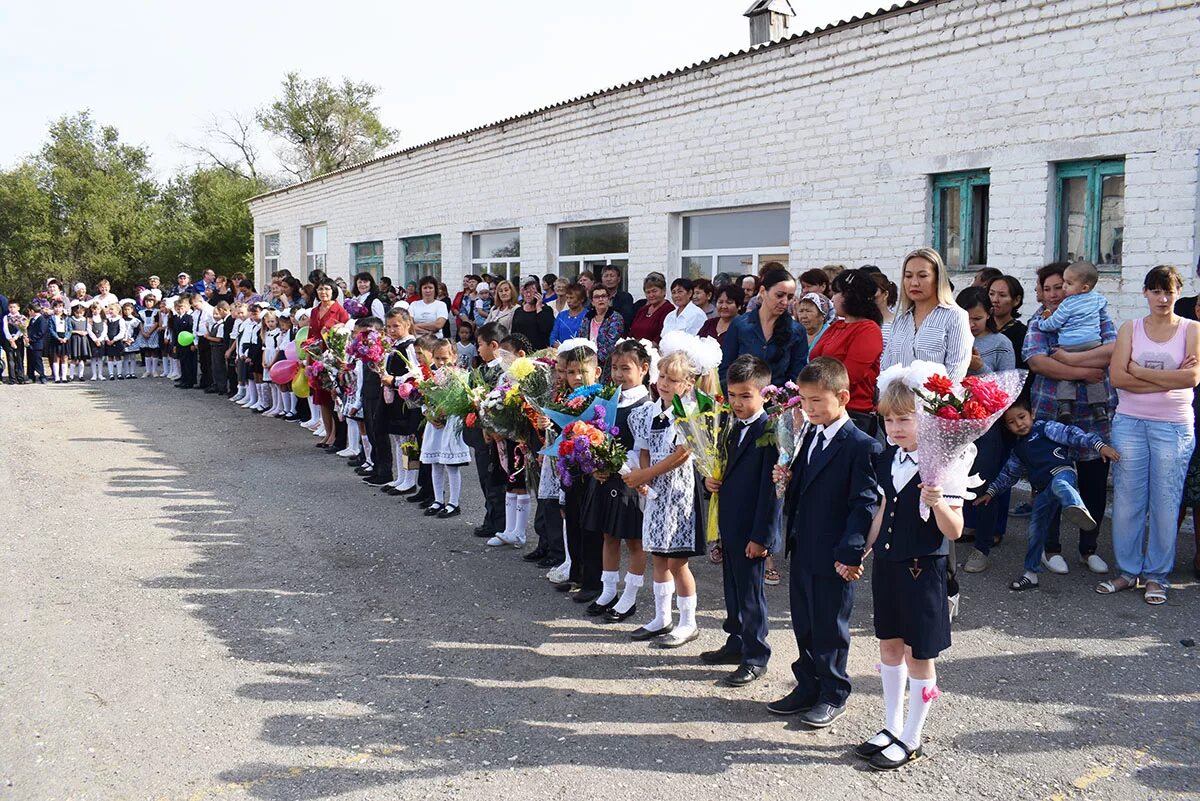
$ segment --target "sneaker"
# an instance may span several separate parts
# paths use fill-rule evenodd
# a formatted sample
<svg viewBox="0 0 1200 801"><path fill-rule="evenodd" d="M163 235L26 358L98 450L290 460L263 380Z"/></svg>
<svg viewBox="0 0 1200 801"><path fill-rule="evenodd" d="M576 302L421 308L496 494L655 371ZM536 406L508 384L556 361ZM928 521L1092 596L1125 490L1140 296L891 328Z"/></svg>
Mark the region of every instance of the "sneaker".
<svg viewBox="0 0 1200 801"><path fill-rule="evenodd" d="M973 549L965 564L964 569L965 573L980 573L985 571L990 565L990 557L977 549Z"/></svg>
<svg viewBox="0 0 1200 801"><path fill-rule="evenodd" d="M560 584L569 580L570 570L570 562L565 562L548 571L546 577L551 583Z"/></svg>
<svg viewBox="0 0 1200 801"><path fill-rule="evenodd" d="M959 614L961 598L960 594L957 593L948 597L949 620L952 622Z"/></svg>
<svg viewBox="0 0 1200 801"><path fill-rule="evenodd" d="M1032 510L1032 505L1029 503L1020 503L1013 507L1009 513L1011 517L1023 518L1031 516Z"/></svg>
<svg viewBox="0 0 1200 801"><path fill-rule="evenodd" d="M359 455L359 451L348 448L336 452L336 455L345 458L353 457Z"/></svg>
<svg viewBox="0 0 1200 801"><path fill-rule="evenodd" d="M1060 575L1064 575L1069 573L1069 566L1061 554L1055 554L1048 556L1044 551L1041 560L1041 565L1046 569L1053 573Z"/></svg>
<svg viewBox="0 0 1200 801"><path fill-rule="evenodd" d="M1109 565L1100 557L1094 553L1081 558L1084 565L1092 572L1098 574L1106 574L1109 570Z"/></svg>
<svg viewBox="0 0 1200 801"><path fill-rule="evenodd" d="M1062 509L1061 514L1061 519L1069 525L1074 526L1086 531L1092 531L1097 527L1097 523L1084 506L1067 506Z"/></svg>

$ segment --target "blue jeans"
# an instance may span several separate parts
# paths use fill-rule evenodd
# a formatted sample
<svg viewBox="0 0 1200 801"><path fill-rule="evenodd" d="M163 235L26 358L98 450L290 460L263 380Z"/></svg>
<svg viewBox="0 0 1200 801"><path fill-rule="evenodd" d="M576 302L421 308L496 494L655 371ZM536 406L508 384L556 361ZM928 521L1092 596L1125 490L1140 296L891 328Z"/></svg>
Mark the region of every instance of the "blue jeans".
<svg viewBox="0 0 1200 801"><path fill-rule="evenodd" d="M1177 517L1186 472L1194 446L1194 432L1191 424L1158 422L1117 414L1113 420L1112 443L1122 458L1114 466L1113 546L1118 568L1123 576L1130 579L1140 578L1167 586L1169 574L1174 566L1177 535ZM1150 535L1146 538L1147 517Z"/></svg>
<svg viewBox="0 0 1200 801"><path fill-rule="evenodd" d="M1034 573L1040 572L1041 562L1051 524L1062 507L1075 506L1085 506L1077 486L1077 476L1074 469L1062 471L1054 475L1048 487L1038 492L1034 499L1029 527L1028 544L1024 567L1026 571Z"/></svg>

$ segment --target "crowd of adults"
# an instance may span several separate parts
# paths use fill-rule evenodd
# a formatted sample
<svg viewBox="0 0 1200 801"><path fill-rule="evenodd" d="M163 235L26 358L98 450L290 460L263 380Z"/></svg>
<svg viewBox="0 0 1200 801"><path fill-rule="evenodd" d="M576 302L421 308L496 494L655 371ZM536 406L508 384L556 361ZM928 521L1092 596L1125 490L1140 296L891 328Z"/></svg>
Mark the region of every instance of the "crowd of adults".
<svg viewBox="0 0 1200 801"><path fill-rule="evenodd" d="M793 275L781 263L767 262L753 275L673 279L653 271L642 279L640 299L623 288L625 274L615 265L570 280L553 275L524 277L519 287L505 275L467 275L456 295L433 276L400 287L364 271L344 282L314 270L303 282L286 270L277 271L260 291L243 273L222 276L209 269L197 280L181 272L167 288L153 275L134 295L195 295L214 305L222 301L264 304L278 310L309 309L310 336L357 315L383 318L397 303L408 308L416 331L454 339L461 355L471 353L475 330L494 321L527 338L536 351L579 336L594 341L601 365L622 336L656 343L674 329L716 338L723 348L721 376L737 357L750 353L767 361L776 385L794 379L810 358L829 355L845 364L852 384L848 410L859 429L879 435L875 385L881 369L921 360L942 364L953 379L1011 368L1029 368L1028 390L1036 418L1052 420L1062 415L1059 382L1074 381L1080 389L1070 411L1072 423L1117 448L1113 547L1120 576L1097 589L1102 592L1143 581L1166 594L1179 526L1187 509L1192 509L1200 547L1200 465L1193 459L1196 344L1197 297L1181 298L1182 281L1171 267L1163 280L1146 278L1147 316L1118 327L1103 311L1099 347L1077 352L1059 347L1056 333L1025 324L1026 290L1019 279L988 267L956 294L939 253L922 247L903 258L898 286L877 267L831 265ZM991 550L1005 538L1009 508L1007 493L1003 502L968 511L975 545L965 564L966 572L986 571ZM1103 520L1111 465L1095 452L1074 452L1080 493L1093 519ZM1064 276L1071 264L1052 262L1037 272L1033 320L1054 314L1067 296ZM986 480L997 476L1011 444L999 426L980 442L976 469ZM116 302L104 280L93 298L82 283L67 290L54 278L31 304L48 308L55 300ZM1080 562L1096 574L1110 569L1099 553L1099 527L1077 532ZM1068 573L1056 511L1043 558L1044 568L1056 573ZM331 402L315 387L311 398L333 432ZM8 319L27 308L0 296L7 311L5 349L10 350ZM1102 386L1104 403L1089 402L1087 386ZM31 340L27 367L32 377L33 359ZM1149 542L1141 542L1148 519ZM1200 555L1192 566L1200 578ZM1012 513L1030 514L1027 504Z"/></svg>

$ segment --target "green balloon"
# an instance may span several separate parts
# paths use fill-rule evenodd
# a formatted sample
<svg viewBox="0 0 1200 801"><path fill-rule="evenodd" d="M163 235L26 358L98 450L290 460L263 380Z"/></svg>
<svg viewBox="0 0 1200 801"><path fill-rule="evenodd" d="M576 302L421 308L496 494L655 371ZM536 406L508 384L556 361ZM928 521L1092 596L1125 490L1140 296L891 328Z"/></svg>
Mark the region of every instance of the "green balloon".
<svg viewBox="0 0 1200 801"><path fill-rule="evenodd" d="M179 333L177 341L180 346L189 347L195 342L195 337L193 333L188 331L184 331Z"/></svg>

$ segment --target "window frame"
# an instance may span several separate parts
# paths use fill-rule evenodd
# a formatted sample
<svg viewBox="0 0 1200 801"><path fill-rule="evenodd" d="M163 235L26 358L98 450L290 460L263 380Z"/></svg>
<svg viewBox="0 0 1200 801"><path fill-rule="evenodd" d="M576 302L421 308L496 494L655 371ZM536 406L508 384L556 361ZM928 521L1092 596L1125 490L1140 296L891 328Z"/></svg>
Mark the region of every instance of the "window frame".
<svg viewBox="0 0 1200 801"><path fill-rule="evenodd" d="M580 222L560 223L555 225L553 234L555 274L559 277L567 277L570 282L576 283L580 273L589 270L594 272L597 284L600 280L600 275L596 274L595 270L610 266L617 262L624 262L617 265L621 270L622 279L620 289L627 290L629 275L629 217ZM626 252L597 253L566 255L561 254L561 242L560 231L565 229L589 227L599 225L615 224L624 223L626 227ZM564 264L571 265L575 274L569 277L563 269Z"/></svg>
<svg viewBox="0 0 1200 801"><path fill-rule="evenodd" d="M310 273L314 270L318 269L328 274L328 224L323 222L304 226L302 235L305 258L306 272ZM317 228L325 229L325 249L321 251L310 250L310 234ZM320 257L320 266L316 265L316 257Z"/></svg>
<svg viewBox="0 0 1200 801"><path fill-rule="evenodd" d="M507 280L519 289L521 256L520 251L520 228L504 228L469 232L468 244L472 255L470 262L470 272L477 275L482 273L495 274L500 273ZM496 234L516 234L518 255L510 257L474 257L475 237Z"/></svg>
<svg viewBox="0 0 1200 801"><path fill-rule="evenodd" d="M1054 257L1058 262L1066 259L1065 244L1063 240L1064 180L1076 178L1086 178L1084 239L1086 244L1086 253L1076 258L1083 258L1093 263L1100 272L1121 272L1122 264L1101 263L1100 254L1100 229L1104 178L1115 176L1125 177L1125 156L1055 163L1054 234ZM1122 214L1122 244L1124 240L1124 214Z"/></svg>
<svg viewBox="0 0 1200 801"><path fill-rule="evenodd" d="M711 258L711 264L707 275L701 276L711 281L720 272L719 268L720 257L739 256L747 256L751 258L750 272L741 275L750 274L757 275L764 261L781 260L786 268L790 263L791 239L790 204L783 203L759 206L723 208L684 212L678 215L679 222L678 231L679 257L676 264L677 273L674 278L685 277L685 265L689 259ZM684 227L687 218L727 214L784 210L788 212L787 242L782 245L724 248L702 248L684 249Z"/></svg>
<svg viewBox="0 0 1200 801"><path fill-rule="evenodd" d="M272 275L279 270L279 265L282 247L281 232L277 231L264 232L261 234L262 240L263 255L262 262L266 279L269 280ZM274 256L268 255L267 239L274 237L276 245L276 252Z"/></svg>
<svg viewBox="0 0 1200 801"><path fill-rule="evenodd" d="M384 244L382 240L373 240L369 241L351 243L351 263L353 267L352 277L360 272L366 271L373 275L377 283L384 275ZM359 248L366 245L377 246L379 251L377 255L360 256Z"/></svg>
<svg viewBox="0 0 1200 801"><path fill-rule="evenodd" d="M410 280L416 284L424 275L432 275L441 283L443 282L442 273L442 249L441 234L427 234L400 238L400 275L401 287L406 287ZM434 265L428 269L421 268L419 273L413 277L409 279L409 260L408 255L410 243L418 240L437 241L437 253L436 264L432 258L423 258L414 260L415 264L429 266Z"/></svg>
<svg viewBox="0 0 1200 801"><path fill-rule="evenodd" d="M963 264L946 264L947 268L956 272L971 272L987 266L987 244L991 237L985 234L983 238L985 243L981 251L982 258L977 262L972 257L975 251L975 239L976 235L974 223L975 203L975 189L981 186L989 187L988 217L990 217L990 168L930 175L932 196L931 211L932 233L931 237L932 247L942 256L943 260L947 260L946 243L942 241L942 190L959 188L959 228L962 239L960 250L964 255ZM990 228L990 220L984 217L982 225L986 233Z"/></svg>

